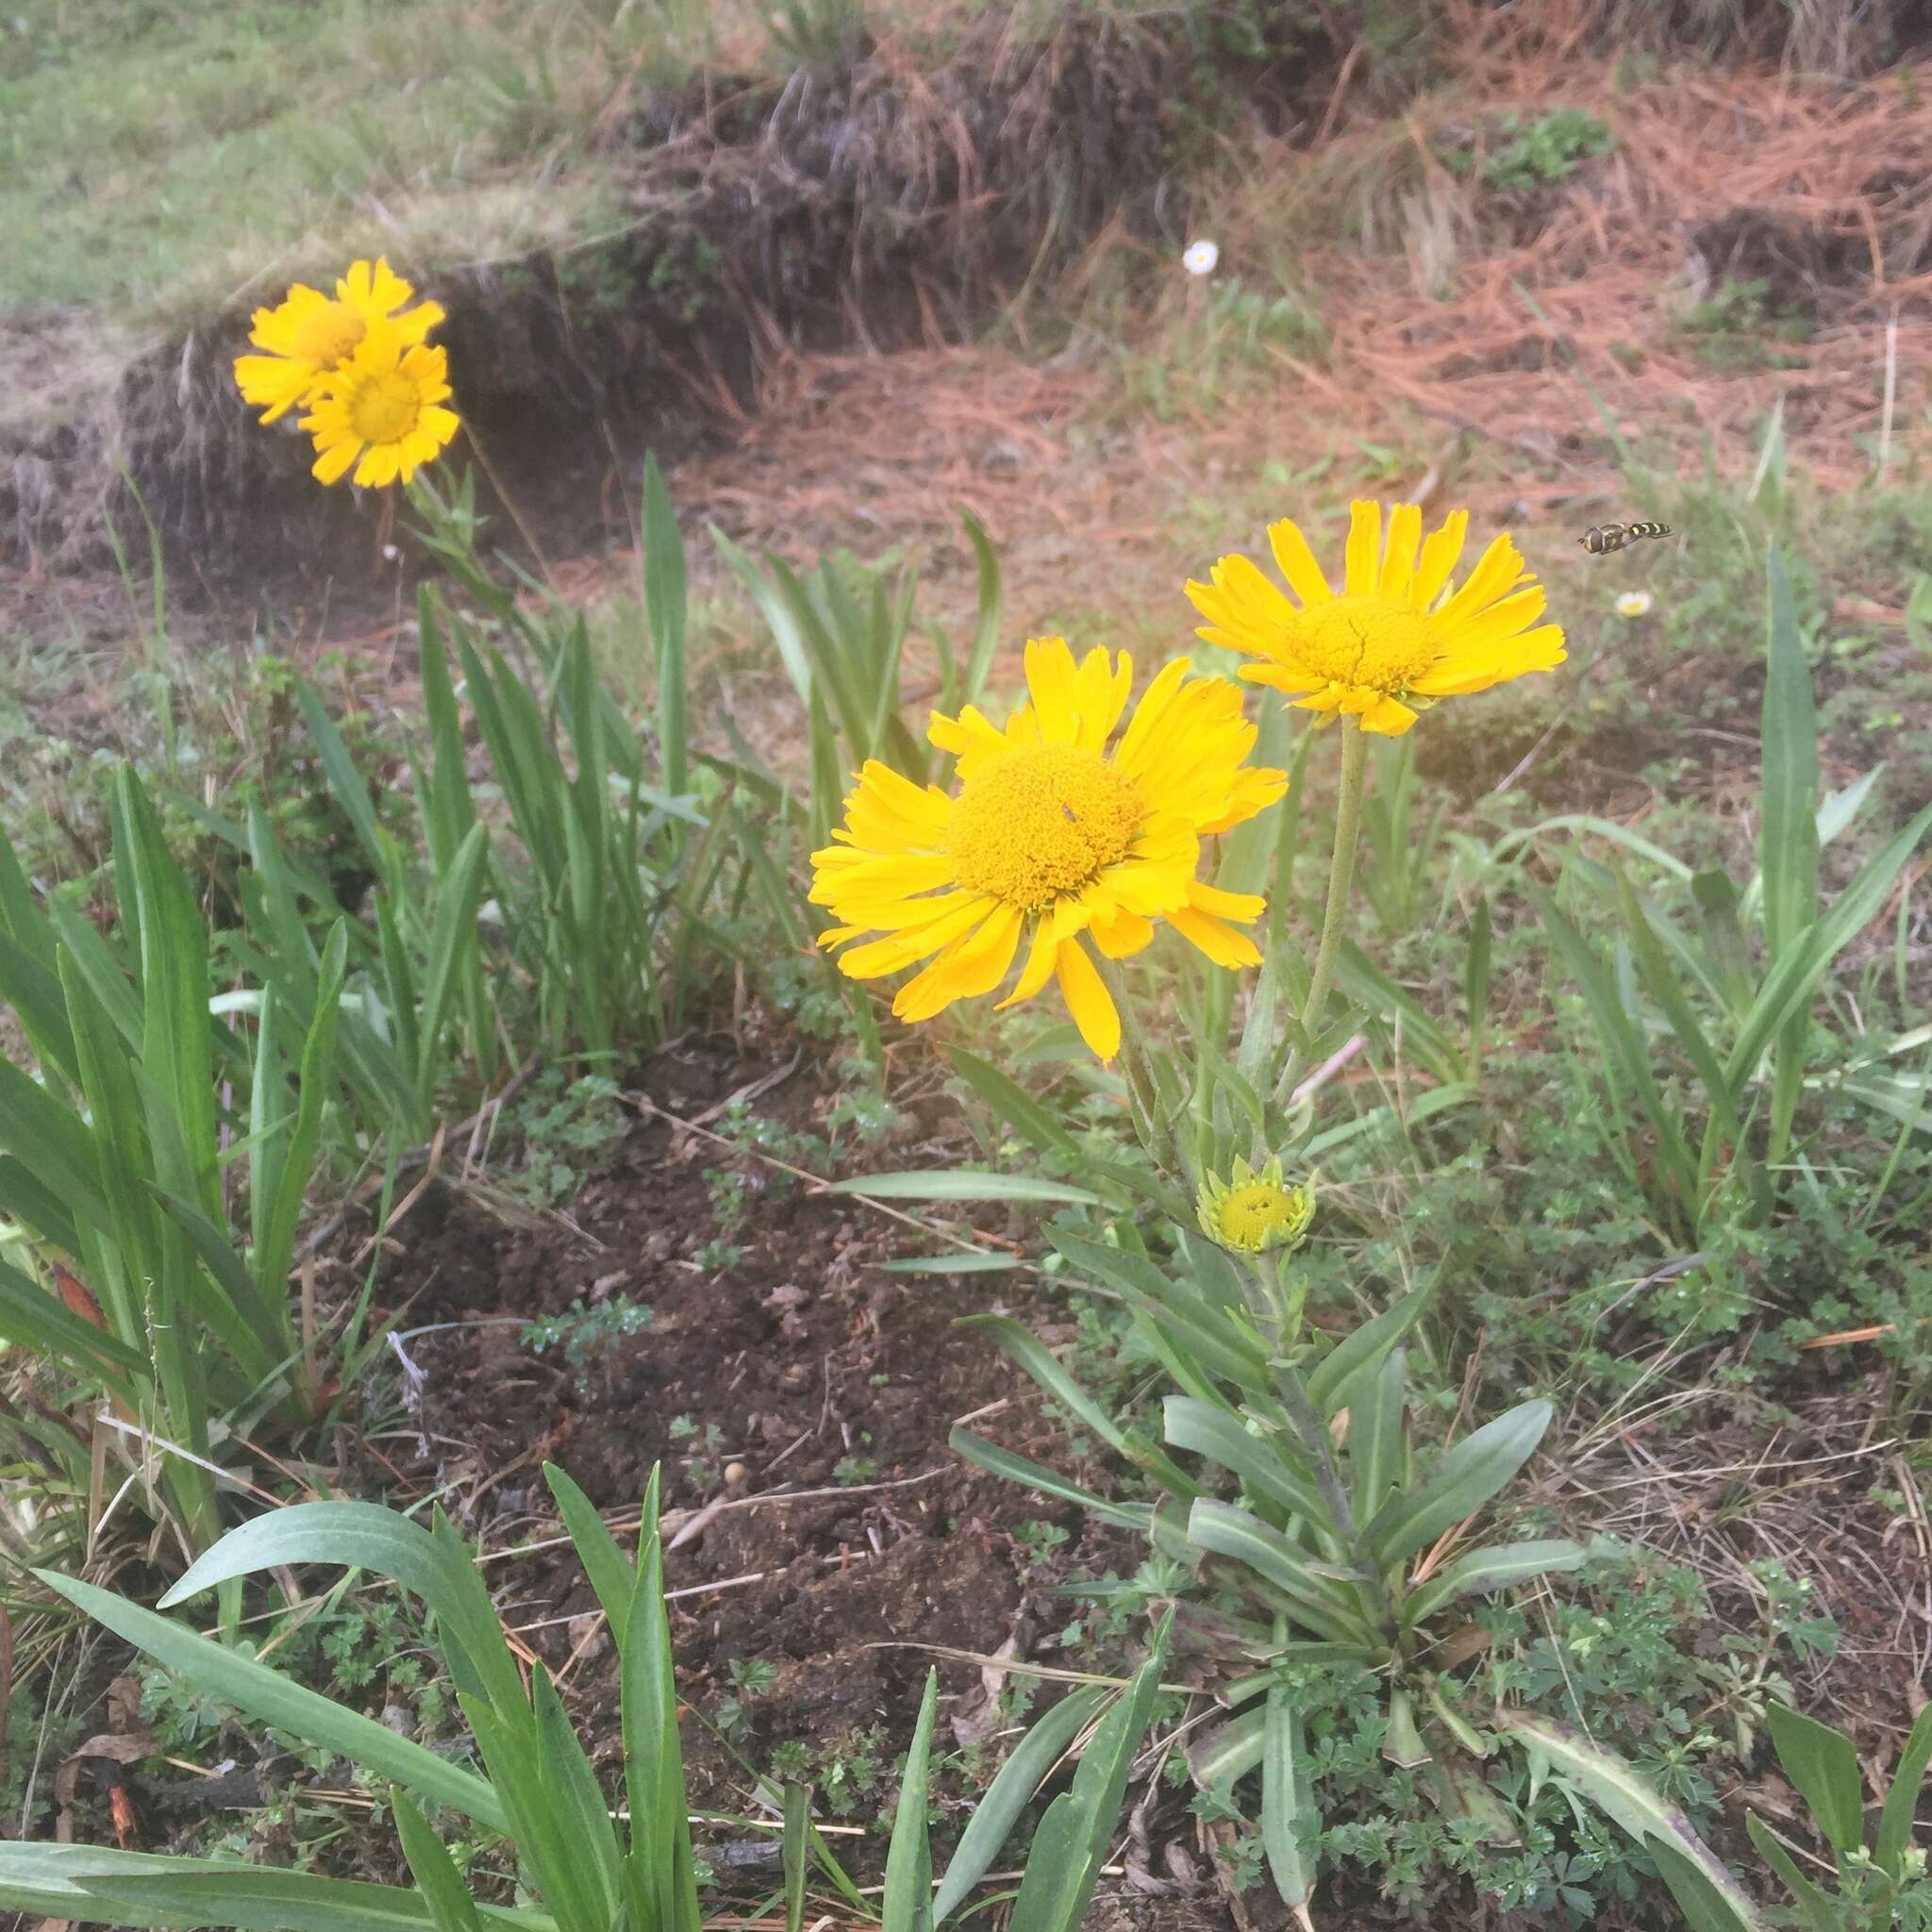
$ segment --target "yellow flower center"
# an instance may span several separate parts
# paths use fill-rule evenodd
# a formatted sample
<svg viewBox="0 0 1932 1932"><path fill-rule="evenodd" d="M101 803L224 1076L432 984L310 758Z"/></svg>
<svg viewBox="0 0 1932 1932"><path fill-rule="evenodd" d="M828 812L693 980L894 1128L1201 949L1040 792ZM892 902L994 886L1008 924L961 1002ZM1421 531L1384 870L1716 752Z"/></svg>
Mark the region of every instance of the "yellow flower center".
<svg viewBox="0 0 1932 1932"><path fill-rule="evenodd" d="M1214 1210L1222 1239L1227 1246L1245 1251L1260 1251L1270 1235L1279 1229L1292 1229L1303 1217L1304 1203L1299 1195L1265 1181L1257 1181L1231 1189Z"/></svg>
<svg viewBox="0 0 1932 1932"><path fill-rule="evenodd" d="M1341 596L1315 606L1299 615L1293 633L1293 654L1304 666L1338 684L1390 692L1404 691L1437 662L1439 654L1425 618L1377 598Z"/></svg>
<svg viewBox="0 0 1932 1932"><path fill-rule="evenodd" d="M1092 751L1063 745L1041 745L1011 754L966 784L953 809L947 846L961 885L1032 912L1074 893L1126 854L1147 813L1133 786Z"/></svg>
<svg viewBox="0 0 1932 1932"><path fill-rule="evenodd" d="M357 436L366 442L382 445L400 441L416 426L422 405L419 385L399 370L367 377L358 383L349 403L349 421Z"/></svg>
<svg viewBox="0 0 1932 1932"><path fill-rule="evenodd" d="M362 341L367 331L366 319L352 308L336 300L312 307L303 316L293 336L294 358L326 373L340 367Z"/></svg>

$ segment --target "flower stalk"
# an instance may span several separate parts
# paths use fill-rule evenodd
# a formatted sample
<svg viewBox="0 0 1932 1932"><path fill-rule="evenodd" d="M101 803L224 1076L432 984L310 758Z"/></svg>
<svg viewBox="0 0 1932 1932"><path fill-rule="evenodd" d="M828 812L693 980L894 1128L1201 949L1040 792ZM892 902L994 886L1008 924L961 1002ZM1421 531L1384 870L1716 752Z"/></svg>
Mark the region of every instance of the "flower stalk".
<svg viewBox="0 0 1932 1932"><path fill-rule="evenodd" d="M1365 1542L1336 1460L1332 1438L1310 1395L1300 1372L1283 1350L1274 1363L1276 1391L1311 1466L1315 1486L1329 1514L1331 1524L1381 1621L1392 1627L1395 1610L1385 1581ZM1255 1265L1262 1297L1286 1314L1277 1268L1271 1257L1262 1257Z"/></svg>
<svg viewBox="0 0 1932 1932"><path fill-rule="evenodd" d="M1338 794L1336 829L1323 924L1309 990L1300 1018L1301 1039L1291 1052L1276 1091L1276 1105L1286 1108L1312 1057L1320 1017L1332 985L1336 958L1342 933L1353 876L1366 765L1367 736L1354 719L1343 720L1341 767Z"/></svg>
<svg viewBox="0 0 1932 1932"><path fill-rule="evenodd" d="M1128 1090L1130 1109L1137 1136L1161 1173L1178 1176L1184 1172L1177 1143L1166 1117L1144 1036L1118 962L1102 956L1097 962L1100 977L1113 1002L1120 1020L1120 1056Z"/></svg>

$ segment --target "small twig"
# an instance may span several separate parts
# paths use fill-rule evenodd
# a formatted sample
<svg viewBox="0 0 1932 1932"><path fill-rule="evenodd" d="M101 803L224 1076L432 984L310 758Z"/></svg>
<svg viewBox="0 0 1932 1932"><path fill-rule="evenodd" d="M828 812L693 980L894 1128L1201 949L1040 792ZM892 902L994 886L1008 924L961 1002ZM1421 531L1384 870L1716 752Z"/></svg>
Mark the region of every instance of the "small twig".
<svg viewBox="0 0 1932 1932"><path fill-rule="evenodd" d="M1358 1033L1352 1036L1333 1054L1298 1084L1290 1095L1290 1107L1297 1105L1322 1089L1362 1050L1366 1042L1366 1035Z"/></svg>

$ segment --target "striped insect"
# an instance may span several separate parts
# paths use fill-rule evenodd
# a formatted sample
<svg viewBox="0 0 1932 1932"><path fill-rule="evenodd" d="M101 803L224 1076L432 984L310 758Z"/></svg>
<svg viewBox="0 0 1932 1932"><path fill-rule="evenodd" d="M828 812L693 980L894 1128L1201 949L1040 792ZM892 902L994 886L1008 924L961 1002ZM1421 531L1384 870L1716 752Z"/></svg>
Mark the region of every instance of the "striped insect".
<svg viewBox="0 0 1932 1932"><path fill-rule="evenodd" d="M1658 522L1641 522L1627 525L1613 524L1591 527L1578 541L1592 555L1607 555L1621 550L1635 541L1646 538L1662 538L1672 534L1671 526Z"/></svg>

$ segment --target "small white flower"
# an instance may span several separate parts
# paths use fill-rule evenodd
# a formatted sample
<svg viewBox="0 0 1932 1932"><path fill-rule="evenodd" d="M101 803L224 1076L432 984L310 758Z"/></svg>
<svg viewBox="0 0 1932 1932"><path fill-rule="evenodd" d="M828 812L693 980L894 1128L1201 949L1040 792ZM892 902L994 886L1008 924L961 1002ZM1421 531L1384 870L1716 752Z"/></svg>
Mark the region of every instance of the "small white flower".
<svg viewBox="0 0 1932 1932"><path fill-rule="evenodd" d="M386 561L395 561L400 552L395 544L383 544L381 553Z"/></svg>
<svg viewBox="0 0 1932 1932"><path fill-rule="evenodd" d="M1637 619L1645 615L1652 609L1653 600L1651 594L1644 591L1628 591L1620 595L1616 600L1615 608L1618 613L1627 619Z"/></svg>
<svg viewBox="0 0 1932 1932"><path fill-rule="evenodd" d="M1186 249L1182 257L1183 266L1190 275L1196 276L1206 276L1213 273L1219 262L1219 245L1212 241L1203 240L1194 242Z"/></svg>

